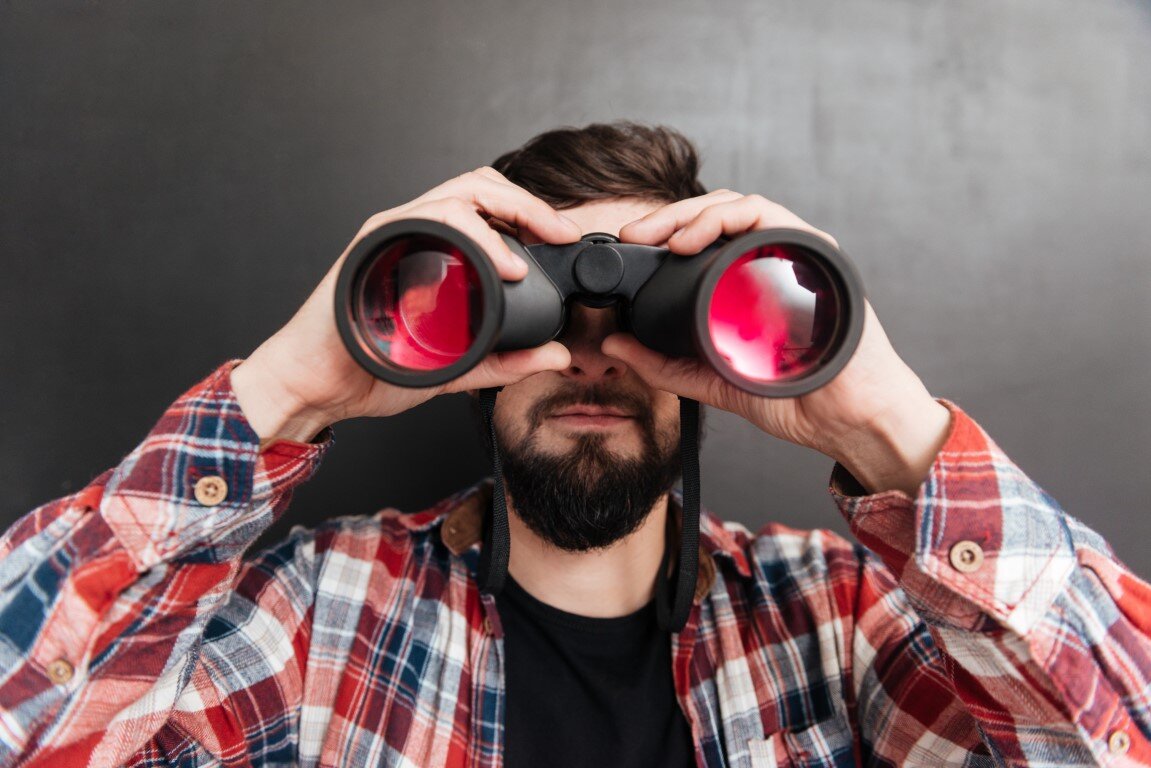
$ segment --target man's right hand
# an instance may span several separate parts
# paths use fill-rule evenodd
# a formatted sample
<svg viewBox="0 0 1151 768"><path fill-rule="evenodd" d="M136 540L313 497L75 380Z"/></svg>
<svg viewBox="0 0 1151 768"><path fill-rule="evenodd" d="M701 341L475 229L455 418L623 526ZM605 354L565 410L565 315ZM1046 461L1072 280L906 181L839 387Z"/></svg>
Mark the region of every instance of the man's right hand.
<svg viewBox="0 0 1151 768"><path fill-rule="evenodd" d="M576 224L493 169L485 167L450 180L408 203L370 217L344 252L292 319L231 372L232 384L242 410L257 434L264 440L280 438L307 442L325 427L347 418L362 416L386 416L402 412L441 393L507 385L544 370L561 370L570 364L569 351L555 340L533 349L493 353L462 377L437 387L417 389L396 387L374 377L358 364L343 345L334 320L334 290L339 268L355 244L367 233L391 221L408 218L430 219L448 224L472 238L489 257L502 280L520 280L527 274L527 266L513 253L487 221L492 218L517 230L528 230L545 242L560 244L577 241L582 234Z"/></svg>

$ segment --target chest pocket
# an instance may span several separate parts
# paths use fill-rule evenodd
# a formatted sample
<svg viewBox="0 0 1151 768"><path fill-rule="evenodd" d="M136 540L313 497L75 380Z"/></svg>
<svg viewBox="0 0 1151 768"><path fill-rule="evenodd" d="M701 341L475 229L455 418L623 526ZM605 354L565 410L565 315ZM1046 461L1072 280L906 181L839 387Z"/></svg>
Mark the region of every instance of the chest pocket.
<svg viewBox="0 0 1151 768"><path fill-rule="evenodd" d="M856 765L853 734L850 725L844 716L836 716L801 730L779 732L765 738L748 741L751 768L836 768Z"/></svg>

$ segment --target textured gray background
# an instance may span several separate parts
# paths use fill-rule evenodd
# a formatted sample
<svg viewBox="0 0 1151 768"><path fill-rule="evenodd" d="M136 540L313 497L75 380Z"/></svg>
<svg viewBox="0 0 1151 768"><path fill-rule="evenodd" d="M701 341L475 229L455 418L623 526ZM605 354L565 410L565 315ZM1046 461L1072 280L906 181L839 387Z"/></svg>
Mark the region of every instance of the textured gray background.
<svg viewBox="0 0 1151 768"><path fill-rule="evenodd" d="M837 237L860 266L873 303L898 349L936 394L959 401L1065 507L1103 532L1138 573L1150 576L1151 410L1143 391L1151 374L1151 76L1151 4L1143 0L859 0L848 3L767 0L579 2L425 0L419 3L180 0L57 3L1 1L0 21L0 524L80 486L131 449L172 399L226 358L244 356L289 317L364 220L557 125L626 118L674 125L699 142L706 184L766 194ZM464 401L445 398L396 419L344 423L319 475L298 493L288 523L391 506L417 508L485 472ZM825 492L829 460L770 439L734 419L713 413L704 460L704 501L723 515L756 525L769 519L845 530Z"/></svg>

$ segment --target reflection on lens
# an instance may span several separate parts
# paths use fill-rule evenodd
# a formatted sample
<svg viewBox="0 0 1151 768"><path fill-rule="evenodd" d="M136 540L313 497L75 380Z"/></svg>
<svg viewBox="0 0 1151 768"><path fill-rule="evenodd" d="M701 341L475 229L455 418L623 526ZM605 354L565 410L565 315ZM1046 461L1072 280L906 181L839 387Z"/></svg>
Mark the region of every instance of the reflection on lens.
<svg viewBox="0 0 1151 768"><path fill-rule="evenodd" d="M810 251L795 245L768 245L741 255L722 274L713 292L708 310L708 330L715 349L737 373L749 379L769 382L801 377L819 366L832 345L838 312L838 301L833 285L826 272L812 257Z"/></svg>
<svg viewBox="0 0 1151 768"><path fill-rule="evenodd" d="M482 315L482 293L475 269L459 250L446 241L427 236L406 238L388 247L368 268L354 306L358 325L377 354L396 367L424 371L445 367L459 360L475 341L478 320Z"/></svg>

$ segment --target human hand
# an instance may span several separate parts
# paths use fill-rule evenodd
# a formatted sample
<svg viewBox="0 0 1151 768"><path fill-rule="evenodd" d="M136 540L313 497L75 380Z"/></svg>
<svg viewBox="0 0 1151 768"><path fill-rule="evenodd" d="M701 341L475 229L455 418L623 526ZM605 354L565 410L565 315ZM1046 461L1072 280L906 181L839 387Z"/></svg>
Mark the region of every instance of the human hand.
<svg viewBox="0 0 1151 768"><path fill-rule="evenodd" d="M409 218L431 219L450 225L473 239L491 260L501 279L520 280L528 270L492 226L529 231L546 243L571 243L582 236L578 226L490 167L483 167L445 182L411 202L371 216L320 283L291 320L232 371L232 383L242 409L260 438L283 438L307 441L328 425L356 416L385 416L403 412L439 394L510 384L543 370L561 370L571 364L568 349L553 341L536 348L491 354L463 376L441 386L418 389L398 387L379 380L362 368L348 352L338 333L333 309L336 278L344 259L363 236L388 222Z"/></svg>
<svg viewBox="0 0 1151 768"><path fill-rule="evenodd" d="M640 344L631 334L614 334L603 341L603 353L623 360L650 385L735 413L772 435L819 451L844 464L869 491L899 489L912 494L921 483L948 433L950 412L932 398L920 380L896 354L868 302L862 337L853 358L831 382L809 394L793 398L768 398L747 393L723 379L706 362L696 359L667 357ZM667 205L620 229L621 241L663 246L680 255L695 255L722 236L732 238L750 231L784 227L806 231L839 246L833 237L817 229L783 207L759 195L744 195L726 189Z"/></svg>

